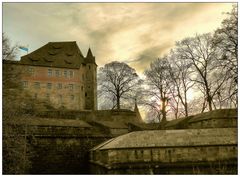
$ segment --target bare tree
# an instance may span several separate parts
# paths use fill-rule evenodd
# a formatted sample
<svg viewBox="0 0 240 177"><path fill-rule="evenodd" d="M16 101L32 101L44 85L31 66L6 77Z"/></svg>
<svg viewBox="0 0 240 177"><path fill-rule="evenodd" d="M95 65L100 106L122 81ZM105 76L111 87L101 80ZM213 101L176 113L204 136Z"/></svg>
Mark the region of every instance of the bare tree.
<svg viewBox="0 0 240 177"><path fill-rule="evenodd" d="M99 70L98 77L98 81L99 85L98 87L100 95L104 100L107 99L111 99L114 108L120 109L123 103L122 99L123 100L132 101L136 98L136 94L138 93L139 88L141 85L142 81L137 74L136 71L125 63L121 62L114 61L105 65L101 68Z"/></svg>
<svg viewBox="0 0 240 177"><path fill-rule="evenodd" d="M17 50L18 46L17 45L11 46L11 44L10 40L6 35L4 32L2 35L2 59L5 60L15 60L16 55L18 51Z"/></svg>
<svg viewBox="0 0 240 177"><path fill-rule="evenodd" d="M20 117L22 118L26 118L30 116L34 116L36 110L35 106L39 107L40 103L34 99L26 92L22 86L21 77L23 70L21 65L17 64L15 60L15 47L11 47L9 43L9 38L3 37L3 50L2 85L3 90L2 93L2 99L3 107L2 111L3 131L3 174L22 174L26 173L31 165L31 162L29 158L29 145L27 141L26 133L23 135L24 128L26 132L26 128L20 127L16 122L12 121L14 117L16 119ZM28 135L32 135L32 131L28 131Z"/></svg>
<svg viewBox="0 0 240 177"><path fill-rule="evenodd" d="M181 54L173 50L172 50L169 57L169 61L171 66L170 73L170 78L169 78L172 82L174 88L172 89L172 93L174 100L178 106L179 102L182 104L184 110L183 112L184 116L188 116L188 100L187 96L189 91L193 86L195 83L191 81L191 74L193 73L191 61L190 63L189 60L185 60L181 58Z"/></svg>
<svg viewBox="0 0 240 177"><path fill-rule="evenodd" d="M220 66L224 68L225 68L226 74L229 75L228 82L225 89L229 89L228 90L223 96L223 94L219 95L219 100L221 96L225 98L222 99L228 102L230 101L230 107L232 102L235 106L236 102L237 92L238 76L237 72L238 68L237 64L238 56L238 20L237 7L238 6L234 5L232 11L228 13L225 13L229 16L228 17L222 21L222 25L221 28L217 29L214 34L213 39L213 43L218 50L218 59L221 61Z"/></svg>
<svg viewBox="0 0 240 177"><path fill-rule="evenodd" d="M24 174L27 170L30 165L30 161L25 157L27 157L26 150L26 143L27 145L26 139L22 137L20 127L15 124L9 125L9 121L14 118L24 115L24 108L23 106L26 99L23 90L21 86L21 80L20 76L22 71L12 63L14 62L8 60L15 60L15 55L16 47L11 47L8 38L3 34L3 57L2 55L3 61L3 69L2 74L3 72L2 84L3 90L2 92L3 96L2 100L3 106L2 112L3 118L2 116L3 124L3 174Z"/></svg>
<svg viewBox="0 0 240 177"><path fill-rule="evenodd" d="M152 108L153 106L155 110L159 110L159 113L160 111L162 117L161 122L165 122L166 121L167 111L167 107L170 97L170 90L169 88L171 84L169 78L169 72L170 66L166 56L158 59L154 61L150 64L150 68L146 70L145 71L144 73L146 77L146 81L148 88L147 93L148 91L149 99L154 101L148 103L149 106L150 104Z"/></svg>
<svg viewBox="0 0 240 177"><path fill-rule="evenodd" d="M193 38L187 38L176 44L177 48L176 49L180 56L184 60L189 60L194 67L195 71L195 74L192 74L192 81L196 82L202 89L206 97L206 101L208 105L209 111L213 110L213 99L216 95L228 77L224 72L223 69L219 67L219 61L217 58L217 49L212 44L212 38L211 34L205 34L201 35L197 35Z"/></svg>

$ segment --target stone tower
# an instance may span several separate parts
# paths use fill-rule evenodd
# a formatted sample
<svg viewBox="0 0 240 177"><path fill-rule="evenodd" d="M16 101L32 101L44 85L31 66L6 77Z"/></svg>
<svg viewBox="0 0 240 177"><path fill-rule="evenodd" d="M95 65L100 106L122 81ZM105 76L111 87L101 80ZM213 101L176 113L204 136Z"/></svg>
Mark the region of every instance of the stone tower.
<svg viewBox="0 0 240 177"><path fill-rule="evenodd" d="M86 58L85 57L86 69L85 67L86 71L85 90L85 109L92 110L96 110L97 108L97 77L96 79L97 71L97 65L95 61L95 55L94 57L91 50L89 47L88 52Z"/></svg>

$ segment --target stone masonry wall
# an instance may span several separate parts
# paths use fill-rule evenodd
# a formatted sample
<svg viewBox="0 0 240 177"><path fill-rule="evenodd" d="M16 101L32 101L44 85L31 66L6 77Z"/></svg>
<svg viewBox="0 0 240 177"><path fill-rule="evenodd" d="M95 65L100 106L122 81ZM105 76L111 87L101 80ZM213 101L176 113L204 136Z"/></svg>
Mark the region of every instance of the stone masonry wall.
<svg viewBox="0 0 240 177"><path fill-rule="evenodd" d="M100 121L114 121L127 122L125 123L132 122L139 122L138 118L137 120L136 112L131 111L127 110L107 110L87 111L62 111L58 110L60 111L50 111L40 112L37 114L41 117L56 118L56 117L60 118L69 119L77 119L85 121L95 121L93 120Z"/></svg>
<svg viewBox="0 0 240 177"><path fill-rule="evenodd" d="M47 136L43 137L35 137L35 142L31 142L32 156L31 158L32 166L30 170L30 174L89 174L88 157L88 150L102 142L110 138L108 137L62 137Z"/></svg>
<svg viewBox="0 0 240 177"><path fill-rule="evenodd" d="M204 166L208 166L210 169L210 164L219 163L219 165L226 165L225 168L230 165L231 170L235 171L236 174L237 164L237 147L234 145L223 146L219 145L220 146L213 146L179 147L153 148L124 149L114 150L105 150L91 153L91 173L114 174L151 174L150 168L151 169L159 174L171 172L172 173L179 173L176 171L181 163L187 165L184 167L189 169L182 173L193 173L193 168L194 164L197 168L201 168ZM171 165L170 169L165 169L166 166ZM97 159L101 159L101 162L97 163ZM204 171L201 173L208 173L208 171ZM226 173L231 172L233 171L226 171ZM140 167L143 171L139 170ZM160 171L157 169L163 169ZM127 170L130 173L126 173Z"/></svg>
<svg viewBox="0 0 240 177"><path fill-rule="evenodd" d="M93 127L85 127L53 126L41 126L19 125L20 129L23 129L19 133L27 137L28 142L27 145L27 154L30 159L31 163L31 167L26 174L89 174L88 155L89 150L95 146L111 138L111 135L107 135L101 132Z"/></svg>

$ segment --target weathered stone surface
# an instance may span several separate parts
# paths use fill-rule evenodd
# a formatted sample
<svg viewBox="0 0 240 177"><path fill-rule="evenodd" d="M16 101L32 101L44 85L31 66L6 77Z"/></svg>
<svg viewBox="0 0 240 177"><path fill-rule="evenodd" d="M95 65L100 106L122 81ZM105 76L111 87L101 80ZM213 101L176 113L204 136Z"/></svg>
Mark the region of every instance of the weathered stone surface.
<svg viewBox="0 0 240 177"><path fill-rule="evenodd" d="M169 121L164 125L164 129L188 129L194 128L198 129L203 128L220 128L233 127L237 127L237 109L221 109L217 110L214 110L210 112L206 112L191 116L174 120L170 121Z"/></svg>
<svg viewBox="0 0 240 177"><path fill-rule="evenodd" d="M198 114L192 117L188 122L188 128L216 128L233 127L237 127L237 109L222 109L220 110L216 110L209 112Z"/></svg>
<svg viewBox="0 0 240 177"><path fill-rule="evenodd" d="M166 169L162 172L158 169L170 165L175 165L172 171L168 169L166 173L178 173L178 169L181 165L181 163L186 164L186 172L190 172L194 165L198 168L203 168L203 166L209 166L205 168L208 169L212 167L210 166L218 163L222 165L226 164L229 168L234 169L236 174L237 156L237 129L233 128L219 128L215 129L197 129L175 130L165 130L143 131L134 132L114 138L97 146L90 151L90 161L92 165L91 172L94 173L102 173L113 174L117 173L122 174L128 174L122 171L124 167L127 171L131 169L133 170L130 174L134 174L159 173L165 173ZM139 171L139 168L147 170L144 172ZM208 172L208 170L203 170L202 173ZM226 171L223 173L227 173L230 171ZM152 171L148 170L152 169Z"/></svg>
<svg viewBox="0 0 240 177"><path fill-rule="evenodd" d="M132 132L118 137L113 139L110 143L104 145L98 150L111 149L131 148L140 147L164 147L169 146L167 147L174 146L191 146L198 145L196 146L205 145L215 145L232 144L237 143L237 129L232 128L219 128L217 129L196 129L174 130L164 130L142 131Z"/></svg>
<svg viewBox="0 0 240 177"><path fill-rule="evenodd" d="M71 119L75 119L87 121L109 121L120 122L124 122L128 123L129 122L133 122L138 123L136 122L140 122L143 120L139 120L136 114L136 112L129 110L102 110L90 111L86 110L82 111L69 111L57 110L55 111L43 111L38 113L39 118L40 117L47 118L56 118Z"/></svg>
<svg viewBox="0 0 240 177"><path fill-rule="evenodd" d="M110 121L92 121L88 123L92 125L92 126L96 126L100 128L101 130L106 132L114 136L114 137L117 136L128 133L129 132L128 127L124 122Z"/></svg>

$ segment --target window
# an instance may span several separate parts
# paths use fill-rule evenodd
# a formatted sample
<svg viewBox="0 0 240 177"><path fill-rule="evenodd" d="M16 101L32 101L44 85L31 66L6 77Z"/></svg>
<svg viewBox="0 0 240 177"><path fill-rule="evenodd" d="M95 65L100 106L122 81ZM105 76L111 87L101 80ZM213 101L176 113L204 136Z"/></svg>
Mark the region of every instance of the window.
<svg viewBox="0 0 240 177"><path fill-rule="evenodd" d="M83 86L81 86L81 90L83 91Z"/></svg>
<svg viewBox="0 0 240 177"><path fill-rule="evenodd" d="M39 82L35 82L34 84L34 88L37 89L41 88L40 87L40 83Z"/></svg>
<svg viewBox="0 0 240 177"><path fill-rule="evenodd" d="M60 77L61 75L61 71L57 70L55 70L55 73L56 77Z"/></svg>
<svg viewBox="0 0 240 177"><path fill-rule="evenodd" d="M64 70L64 77L67 78L67 70Z"/></svg>
<svg viewBox="0 0 240 177"><path fill-rule="evenodd" d="M60 83L57 84L57 89L62 89L62 84Z"/></svg>
<svg viewBox="0 0 240 177"><path fill-rule="evenodd" d="M85 93L85 97L87 97L87 93Z"/></svg>
<svg viewBox="0 0 240 177"><path fill-rule="evenodd" d="M52 69L48 69L48 76L52 76Z"/></svg>
<svg viewBox="0 0 240 177"><path fill-rule="evenodd" d="M70 100L74 101L72 100L74 100L74 95L70 95Z"/></svg>
<svg viewBox="0 0 240 177"><path fill-rule="evenodd" d="M27 88L28 86L28 81L24 81L22 82L23 88Z"/></svg>
<svg viewBox="0 0 240 177"><path fill-rule="evenodd" d="M50 95L48 94L46 94L46 99L49 100L50 99Z"/></svg>
<svg viewBox="0 0 240 177"><path fill-rule="evenodd" d="M91 68L91 66L89 66L89 71Z"/></svg>
<svg viewBox="0 0 240 177"><path fill-rule="evenodd" d="M28 70L28 71L30 75L34 75L34 68L33 67L29 67Z"/></svg>
<svg viewBox="0 0 240 177"><path fill-rule="evenodd" d="M62 95L58 95L58 99L60 104L62 104Z"/></svg>
<svg viewBox="0 0 240 177"><path fill-rule="evenodd" d="M73 84L69 84L69 89L72 90L73 90Z"/></svg>
<svg viewBox="0 0 240 177"><path fill-rule="evenodd" d="M47 83L47 88L50 89L52 88L52 84L51 83Z"/></svg>
<svg viewBox="0 0 240 177"><path fill-rule="evenodd" d="M73 71L69 71L70 78L74 77L73 76Z"/></svg>

